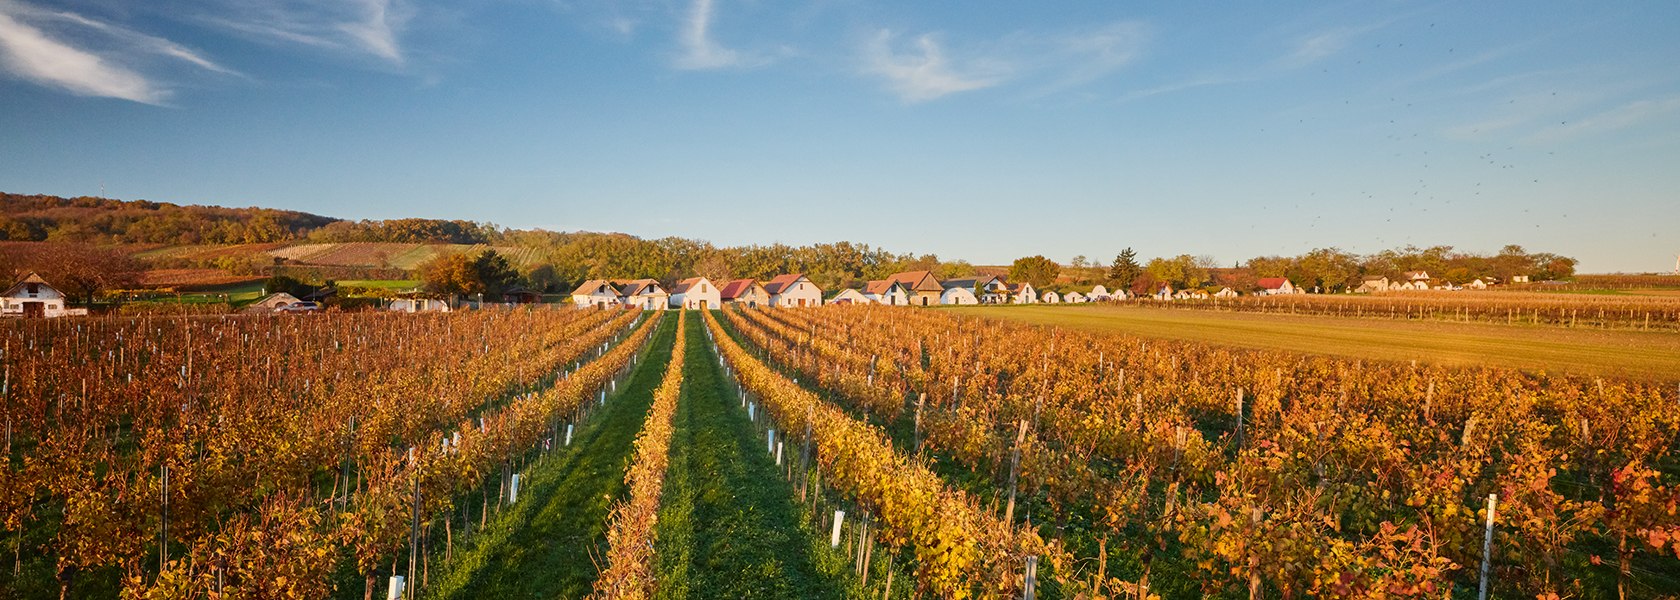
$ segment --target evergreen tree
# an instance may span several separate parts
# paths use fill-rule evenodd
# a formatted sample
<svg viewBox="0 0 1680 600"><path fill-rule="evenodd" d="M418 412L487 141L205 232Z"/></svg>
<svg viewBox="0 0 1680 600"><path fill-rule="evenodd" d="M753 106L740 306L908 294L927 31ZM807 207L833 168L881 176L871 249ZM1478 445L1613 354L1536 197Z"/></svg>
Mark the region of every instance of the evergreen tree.
<svg viewBox="0 0 1680 600"><path fill-rule="evenodd" d="M1142 266L1137 263L1135 251L1128 247L1123 250L1114 260L1109 272L1109 278L1114 284L1117 289L1129 289L1132 285L1143 272Z"/></svg>

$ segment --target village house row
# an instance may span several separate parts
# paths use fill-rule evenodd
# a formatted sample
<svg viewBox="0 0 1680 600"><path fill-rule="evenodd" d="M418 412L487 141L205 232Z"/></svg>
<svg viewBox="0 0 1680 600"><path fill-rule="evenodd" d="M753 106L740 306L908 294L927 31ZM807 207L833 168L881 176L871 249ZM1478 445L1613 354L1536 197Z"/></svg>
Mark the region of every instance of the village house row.
<svg viewBox="0 0 1680 600"><path fill-rule="evenodd" d="M828 295L803 274L785 274L763 282L753 279L737 279L718 284L703 276L680 280L668 292L657 280L588 280L572 292L572 300L580 308L637 308L645 310L676 308L705 310L730 305L753 307L810 307L841 304L876 304L910 306L997 304L1077 303L1126 299L1132 296L1123 290L1111 292L1101 285L1092 286L1088 291L1075 290L1062 293L1052 290L1040 292L1029 283L1008 283L1001 277L989 275L941 280L928 271L909 271L895 274L885 279L867 282L861 290L848 288ZM1269 278L1260 280L1261 294L1284 294L1302 292L1284 278ZM1155 295L1168 299L1181 298L1183 293L1167 288ZM1218 294L1237 295L1227 289Z"/></svg>

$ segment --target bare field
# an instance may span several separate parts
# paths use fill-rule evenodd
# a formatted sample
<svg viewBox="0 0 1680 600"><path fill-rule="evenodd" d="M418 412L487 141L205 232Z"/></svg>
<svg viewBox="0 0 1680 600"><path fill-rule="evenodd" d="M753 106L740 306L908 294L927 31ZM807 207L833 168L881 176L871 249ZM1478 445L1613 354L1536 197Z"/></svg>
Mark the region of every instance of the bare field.
<svg viewBox="0 0 1680 600"><path fill-rule="evenodd" d="M1599 330L1465 323L1390 321L1314 316L1169 310L1144 307L1100 305L962 307L952 309L956 314L1008 319L1031 323L1113 331L1148 337L1187 340L1254 348L1397 361L1415 360L1437 364L1495 366L1537 371L1664 380L1680 379L1680 333Z"/></svg>

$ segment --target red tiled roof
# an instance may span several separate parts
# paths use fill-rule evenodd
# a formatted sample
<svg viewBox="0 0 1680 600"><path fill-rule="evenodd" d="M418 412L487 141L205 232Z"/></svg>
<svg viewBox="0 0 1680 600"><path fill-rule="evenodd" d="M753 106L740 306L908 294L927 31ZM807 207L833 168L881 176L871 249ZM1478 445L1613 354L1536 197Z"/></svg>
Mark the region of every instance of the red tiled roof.
<svg viewBox="0 0 1680 600"><path fill-rule="evenodd" d="M732 300L737 298L749 291L755 282L753 279L737 279L728 282L720 288L720 298L724 300Z"/></svg>
<svg viewBox="0 0 1680 600"><path fill-rule="evenodd" d="M778 294L782 292L785 287L791 285L804 277L803 274L784 274L776 277L764 284L764 289L770 294Z"/></svg>
<svg viewBox="0 0 1680 600"><path fill-rule="evenodd" d="M1282 288L1288 281L1286 278L1278 277L1274 277L1270 278L1260 278L1257 283L1261 288L1266 289L1273 290Z"/></svg>

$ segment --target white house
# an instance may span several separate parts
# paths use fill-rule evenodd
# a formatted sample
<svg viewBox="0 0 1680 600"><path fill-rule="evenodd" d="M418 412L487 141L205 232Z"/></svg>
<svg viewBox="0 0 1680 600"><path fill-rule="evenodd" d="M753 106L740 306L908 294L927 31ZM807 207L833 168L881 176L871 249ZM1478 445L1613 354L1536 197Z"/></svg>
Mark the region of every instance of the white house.
<svg viewBox="0 0 1680 600"><path fill-rule="evenodd" d="M1077 291L1071 291L1061 297L1064 303L1084 303L1088 301L1088 298L1084 295Z"/></svg>
<svg viewBox="0 0 1680 600"><path fill-rule="evenodd" d="M1233 290L1229 287L1225 287L1212 295L1217 298L1235 298L1239 296L1239 293Z"/></svg>
<svg viewBox="0 0 1680 600"><path fill-rule="evenodd" d="M1008 284L1007 288L1010 294L1010 302L1018 304L1035 304L1039 302L1038 294L1031 284L1026 282L1016 284Z"/></svg>
<svg viewBox="0 0 1680 600"><path fill-rule="evenodd" d="M770 296L763 286L759 284L753 279L737 279L726 283L720 291L720 300L726 304L740 304L752 308L770 305Z"/></svg>
<svg viewBox="0 0 1680 600"><path fill-rule="evenodd" d="M979 300L972 290L968 287L959 285L953 286L946 282L944 291L940 297L940 304L945 305L971 305L980 304Z"/></svg>
<svg viewBox="0 0 1680 600"><path fill-rule="evenodd" d="M414 313L427 312L449 312L450 308L447 302L438 299L422 298L399 298L391 301L387 309L392 312Z"/></svg>
<svg viewBox="0 0 1680 600"><path fill-rule="evenodd" d="M1093 287L1093 288L1087 295L1087 299L1094 302L1101 301L1106 301L1111 299L1111 294L1104 285L1099 284Z"/></svg>
<svg viewBox="0 0 1680 600"><path fill-rule="evenodd" d="M1386 276L1375 275L1364 277L1360 286L1353 291L1361 293L1386 292L1391 288L1390 280Z"/></svg>
<svg viewBox="0 0 1680 600"><path fill-rule="evenodd" d="M623 298L619 290L608 281L596 279L598 280L589 280L580 285L572 294L573 301L580 308L593 308L600 309L620 307L623 303Z"/></svg>
<svg viewBox="0 0 1680 600"><path fill-rule="evenodd" d="M817 307L822 305L823 299L822 290L802 274L783 274L774 278L763 286L765 290L770 296L770 305L776 307Z"/></svg>
<svg viewBox="0 0 1680 600"><path fill-rule="evenodd" d="M1272 295L1295 294L1304 293L1304 291L1297 287L1286 278L1280 277L1272 277L1258 279L1259 294L1264 295Z"/></svg>
<svg viewBox="0 0 1680 600"><path fill-rule="evenodd" d="M1173 300L1174 292L1170 285L1163 284L1159 291L1158 290L1154 295L1155 300Z"/></svg>
<svg viewBox="0 0 1680 600"><path fill-rule="evenodd" d="M877 280L867 282L863 294L870 300L876 303L890 305L909 305L909 294L903 284L893 280Z"/></svg>
<svg viewBox="0 0 1680 600"><path fill-rule="evenodd" d="M68 309L66 303L67 299L65 295L54 288L37 274L31 272L0 296L0 316L35 318L86 315L87 309Z"/></svg>
<svg viewBox="0 0 1680 600"><path fill-rule="evenodd" d="M719 288L706 277L695 277L679 281L673 289L669 297L670 306L679 306L685 309L710 310L722 307L721 296Z"/></svg>
<svg viewBox="0 0 1680 600"><path fill-rule="evenodd" d="M1042 294L1041 299L1042 303L1052 304L1061 303L1061 297L1059 293L1053 290L1047 290Z"/></svg>
<svg viewBox="0 0 1680 600"><path fill-rule="evenodd" d="M1463 286L1472 289L1487 289L1489 286L1487 282L1480 278L1478 278Z"/></svg>
<svg viewBox="0 0 1680 600"><path fill-rule="evenodd" d="M1177 291L1172 297L1175 299L1182 300L1208 299L1208 293L1199 289L1188 288Z"/></svg>
<svg viewBox="0 0 1680 600"><path fill-rule="evenodd" d="M613 281L618 285L625 304L631 306L645 310L664 310L669 302L669 295L655 279L639 279L628 281Z"/></svg>
<svg viewBox="0 0 1680 600"><path fill-rule="evenodd" d="M856 289L847 288L842 290L833 297L828 299L825 304L830 306L841 304L851 304L862 305L874 302L860 291Z"/></svg>

